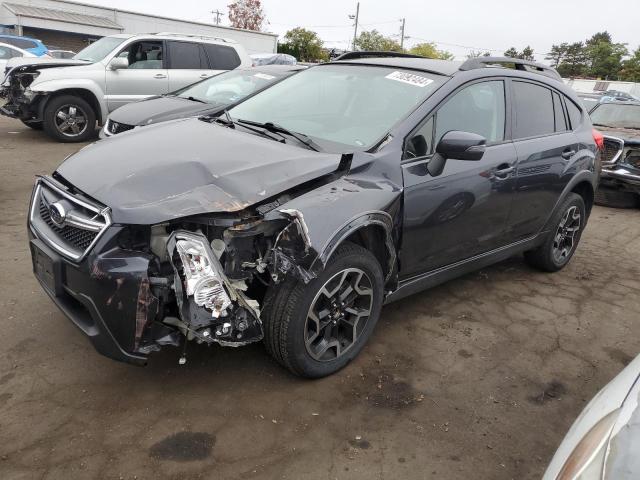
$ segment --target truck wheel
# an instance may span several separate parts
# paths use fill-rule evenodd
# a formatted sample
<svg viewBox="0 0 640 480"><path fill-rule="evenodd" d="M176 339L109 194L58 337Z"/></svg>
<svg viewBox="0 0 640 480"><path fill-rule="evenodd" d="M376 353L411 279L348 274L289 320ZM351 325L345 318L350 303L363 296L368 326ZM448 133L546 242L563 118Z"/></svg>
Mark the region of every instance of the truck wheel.
<svg viewBox="0 0 640 480"><path fill-rule="evenodd" d="M43 122L41 121L29 121L21 120L22 123L26 126L34 130L38 130L38 131L43 129Z"/></svg>
<svg viewBox="0 0 640 480"><path fill-rule="evenodd" d="M638 197L635 193L607 188L598 188L595 194L595 203L598 205L615 208L634 208L639 205Z"/></svg>
<svg viewBox="0 0 640 480"><path fill-rule="evenodd" d="M45 132L54 139L63 142L67 143L84 142L95 136L96 115L91 106L84 99L71 95L61 95L50 100L45 107L43 124Z"/></svg>
<svg viewBox="0 0 640 480"><path fill-rule="evenodd" d="M279 363L297 375L309 378L317 378L327 376L341 369L357 356L370 336L378 320L383 302L383 272L377 260L368 250L351 243L346 243L338 248L321 274L307 284L290 279L271 289L266 298L262 317L265 333L264 341L269 352Z"/></svg>
<svg viewBox="0 0 640 480"><path fill-rule="evenodd" d="M583 198L575 193L570 193L555 214L551 222L552 228L544 243L537 249L525 252L525 260L533 267L546 272L557 272L567 265L575 252L586 224L586 210Z"/></svg>

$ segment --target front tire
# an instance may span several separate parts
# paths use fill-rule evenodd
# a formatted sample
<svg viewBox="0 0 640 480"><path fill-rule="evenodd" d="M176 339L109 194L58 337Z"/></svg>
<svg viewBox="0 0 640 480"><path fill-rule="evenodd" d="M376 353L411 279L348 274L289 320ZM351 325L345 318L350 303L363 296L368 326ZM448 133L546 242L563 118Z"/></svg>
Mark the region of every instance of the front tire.
<svg viewBox="0 0 640 480"><path fill-rule="evenodd" d="M281 365L297 375L309 378L318 378L333 374L344 367L357 356L370 336L379 318L384 295L382 270L377 260L368 250L351 243L345 243L338 248L321 274L306 285L294 279L289 279L270 290L265 301L266 308L262 311L265 336L264 341L269 352Z"/></svg>
<svg viewBox="0 0 640 480"><path fill-rule="evenodd" d="M622 191L604 187L602 187L597 189L595 196L595 202L597 205L614 208L635 208L640 204L638 195L632 192Z"/></svg>
<svg viewBox="0 0 640 480"><path fill-rule="evenodd" d="M570 193L556 212L551 222L552 229L542 245L536 249L525 253L525 260L533 267L546 272L555 272L564 268L569 262L576 250L587 221L585 204L582 197L575 193Z"/></svg>
<svg viewBox="0 0 640 480"><path fill-rule="evenodd" d="M34 130L39 131L43 129L43 122L41 121L29 121L21 120L22 123L26 126Z"/></svg>
<svg viewBox="0 0 640 480"><path fill-rule="evenodd" d="M96 119L96 115L91 106L82 98L71 95L60 95L50 100L47 104L44 110L43 121L44 130L50 137L60 142L67 143L75 143L88 141L95 135Z"/></svg>

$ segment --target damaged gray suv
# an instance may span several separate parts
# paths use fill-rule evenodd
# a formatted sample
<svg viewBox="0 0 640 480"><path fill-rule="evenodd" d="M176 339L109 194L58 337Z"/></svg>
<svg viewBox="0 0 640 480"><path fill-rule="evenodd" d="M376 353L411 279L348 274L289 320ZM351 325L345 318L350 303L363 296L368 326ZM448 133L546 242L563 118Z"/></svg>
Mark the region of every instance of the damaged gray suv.
<svg viewBox="0 0 640 480"><path fill-rule="evenodd" d="M310 68L258 94L221 115L179 120L145 127L90 146L69 158L50 176L37 178L29 214L30 245L35 275L54 302L86 334L100 353L121 361L144 365L150 354L166 346L180 347L183 362L188 342L237 346L263 341L274 359L297 375L319 378L341 369L360 352L375 327L383 305L522 252L529 264L548 272L561 270L573 256L590 214L597 179L599 152L589 118L573 92L549 68L515 59L483 58L460 63L402 56L377 57L350 54L338 61Z"/></svg>

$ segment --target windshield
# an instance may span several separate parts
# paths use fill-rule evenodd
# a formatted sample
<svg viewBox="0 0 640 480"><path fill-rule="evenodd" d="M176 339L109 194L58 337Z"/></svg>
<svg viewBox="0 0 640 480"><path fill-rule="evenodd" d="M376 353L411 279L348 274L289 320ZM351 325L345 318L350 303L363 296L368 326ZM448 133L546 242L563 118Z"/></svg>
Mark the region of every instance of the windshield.
<svg viewBox="0 0 640 480"><path fill-rule="evenodd" d="M230 72L224 73L190 86L175 93L175 95L184 98L191 98L211 104L224 106L232 104L264 88L277 81L280 77L253 70L235 70Z"/></svg>
<svg viewBox="0 0 640 480"><path fill-rule="evenodd" d="M102 60L117 47L124 42L127 38L109 37L104 37L99 40L86 47L74 56L73 59L80 60L84 60L92 62L98 62Z"/></svg>
<svg viewBox="0 0 640 480"><path fill-rule="evenodd" d="M382 138L396 123L408 115L445 81L445 77L419 72L380 67L345 65L326 65L309 69L285 80L243 102L228 112L236 119L262 123L270 122L295 132L304 134L314 139L342 145L340 151L369 148Z"/></svg>
<svg viewBox="0 0 640 480"><path fill-rule="evenodd" d="M640 105L626 104L602 104L590 113L593 125L598 125L614 127L640 129Z"/></svg>

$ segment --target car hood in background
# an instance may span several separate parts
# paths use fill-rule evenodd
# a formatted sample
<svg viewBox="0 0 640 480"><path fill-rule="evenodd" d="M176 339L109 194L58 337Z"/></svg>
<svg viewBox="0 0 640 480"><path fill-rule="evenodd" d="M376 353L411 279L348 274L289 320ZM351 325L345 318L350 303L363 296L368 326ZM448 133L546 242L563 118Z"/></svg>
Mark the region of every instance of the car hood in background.
<svg viewBox="0 0 640 480"><path fill-rule="evenodd" d="M633 145L640 145L640 129L621 128L613 127L597 126L593 127L605 135L619 138L625 141L626 144Z"/></svg>
<svg viewBox="0 0 640 480"><path fill-rule="evenodd" d="M107 140L90 145L67 159L56 171L79 190L111 208L114 223L153 224L196 214L239 211L306 182L334 172L340 165L341 155L320 153L196 119L188 119L159 124L115 136Z"/></svg>
<svg viewBox="0 0 640 480"><path fill-rule="evenodd" d="M165 97L155 97L137 102L127 104L119 108L110 115L110 120L119 123L129 125L141 126L193 116L216 112L225 107L221 105L215 105L198 102L175 96L167 96Z"/></svg>

